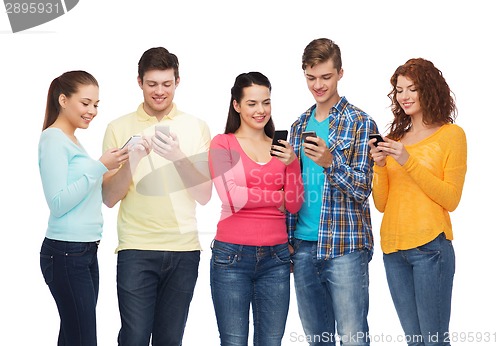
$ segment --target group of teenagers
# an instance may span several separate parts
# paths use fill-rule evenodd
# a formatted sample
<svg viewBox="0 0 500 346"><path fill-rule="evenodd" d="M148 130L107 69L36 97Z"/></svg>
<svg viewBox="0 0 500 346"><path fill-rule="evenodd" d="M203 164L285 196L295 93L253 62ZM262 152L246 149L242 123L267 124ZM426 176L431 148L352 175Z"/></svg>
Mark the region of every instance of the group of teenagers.
<svg viewBox="0 0 500 346"><path fill-rule="evenodd" d="M146 50L139 60L137 82L145 98L136 111L109 122L104 136L102 156L97 160L90 157L75 135L76 129L86 129L97 114L99 88L97 80L86 71L69 71L54 79L49 87L44 125L39 144L39 170L50 215L40 254L40 267L60 314L58 345L87 346L97 345L96 311L99 283L97 252L103 229L102 203L111 208L119 203L117 222L118 239L116 281L121 326L116 340L120 346L181 346L201 258L195 207L211 200L213 186L221 202L220 217L211 247L210 287L220 340L206 340L206 345L241 346L248 344L251 310L253 319L253 345L281 346L289 308L292 274L299 315L309 345L369 345L369 265L374 249L370 212L370 194L377 210L383 213L379 234L388 285L408 345L450 345L446 338L449 326L455 261L450 213L459 205L466 173L467 149L465 131L455 123L456 111L454 96L442 74L431 61L416 57L397 67L389 82L393 119L380 142L370 136L380 132L373 118L338 94L338 84L344 74L339 46L327 38L312 39L303 51L302 64L305 79L315 103L292 123L287 139L272 143L275 132L271 109L271 81L260 72L240 73L234 81L224 133L211 137L206 121L181 111L173 101L180 80L178 58L162 46Z"/></svg>

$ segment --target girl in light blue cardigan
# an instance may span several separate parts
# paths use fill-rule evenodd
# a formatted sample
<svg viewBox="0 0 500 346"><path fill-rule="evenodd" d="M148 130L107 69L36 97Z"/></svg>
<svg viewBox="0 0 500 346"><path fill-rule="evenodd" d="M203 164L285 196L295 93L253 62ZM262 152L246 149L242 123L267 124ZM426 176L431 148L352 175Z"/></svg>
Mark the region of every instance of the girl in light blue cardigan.
<svg viewBox="0 0 500 346"><path fill-rule="evenodd" d="M127 149L110 149L98 160L92 159L75 136L76 128L86 129L97 114L97 108L99 100L99 88L96 79L86 71L69 71L53 80L49 88L44 124L38 147L39 167L44 193L50 212L47 230L40 252L40 265L45 280L55 300L61 320L58 341L58 345L93 346L97 345L96 329L96 306L99 283L97 248L102 235L103 221L101 210L102 200L101 193L102 177L105 172L118 167L128 159Z"/></svg>

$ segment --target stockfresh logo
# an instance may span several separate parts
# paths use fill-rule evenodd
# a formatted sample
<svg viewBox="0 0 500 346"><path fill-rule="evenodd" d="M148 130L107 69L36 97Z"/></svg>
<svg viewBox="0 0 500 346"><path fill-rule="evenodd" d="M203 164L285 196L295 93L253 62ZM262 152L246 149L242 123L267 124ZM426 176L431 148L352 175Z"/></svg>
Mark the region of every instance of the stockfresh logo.
<svg viewBox="0 0 500 346"><path fill-rule="evenodd" d="M79 0L66 0L56 1L52 0L38 1L26 1L4 0L5 9L8 16L12 31L14 33L35 27L53 20L65 14L76 6Z"/></svg>

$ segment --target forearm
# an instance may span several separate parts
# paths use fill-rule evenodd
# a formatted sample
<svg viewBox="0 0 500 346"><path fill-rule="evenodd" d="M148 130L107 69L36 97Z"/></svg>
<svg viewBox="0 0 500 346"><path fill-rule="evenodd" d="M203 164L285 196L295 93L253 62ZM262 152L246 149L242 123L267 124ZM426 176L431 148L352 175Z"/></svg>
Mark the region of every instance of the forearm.
<svg viewBox="0 0 500 346"><path fill-rule="evenodd" d="M58 217L62 216L79 204L83 199L87 197L89 192L92 187L96 185L98 179L94 177L88 175L84 175L77 181L67 186L54 195L53 197L47 200L49 208L54 216Z"/></svg>
<svg viewBox="0 0 500 346"><path fill-rule="evenodd" d="M387 201L389 188L388 181L387 166L382 167L374 165L373 189L372 193L374 204L376 208L379 212L384 212Z"/></svg>
<svg viewBox="0 0 500 346"><path fill-rule="evenodd" d="M361 202L368 198L371 192L371 176L372 174L370 170L363 167L356 169L346 164L337 164L335 162L329 167L324 170L329 183L334 187L350 198L354 198L356 201Z"/></svg>
<svg viewBox="0 0 500 346"><path fill-rule="evenodd" d="M458 205L461 198L465 177L466 166L458 167L451 170L449 169L445 171L445 175L442 179L435 175L417 161L410 157L403 167L424 192L434 201L440 205L445 209L449 211L455 210Z"/></svg>
<svg viewBox="0 0 500 346"><path fill-rule="evenodd" d="M369 139L369 133L372 133L376 127L371 121L365 126L361 126L355 134L349 140L339 140L336 144L332 151L332 161L331 165L325 168L325 173L330 184L349 198L352 198L360 203L366 200L370 195L372 186L373 168L373 161L369 152L369 147L367 143Z"/></svg>
<svg viewBox="0 0 500 346"><path fill-rule="evenodd" d="M299 211L304 201L304 189L302 180L301 176L300 165L297 158L286 167L286 182L284 188L285 207L288 212L295 213Z"/></svg>
<svg viewBox="0 0 500 346"><path fill-rule="evenodd" d="M90 191L98 184L100 184L100 179L107 170L103 164L97 161L92 166L87 168L86 172L73 182L66 185L68 178L68 165L66 161L60 160L43 160L40 164L40 171L44 192L49 208L54 216L59 217L65 214L76 206L87 197Z"/></svg>
<svg viewBox="0 0 500 346"><path fill-rule="evenodd" d="M132 181L132 175L129 162L128 162L120 168L116 170L106 173L103 178L103 186L102 190L103 198L103 202L107 207L111 208L115 205L125 197L129 189L130 185Z"/></svg>
<svg viewBox="0 0 500 346"><path fill-rule="evenodd" d="M212 189L212 183L209 172L208 161L203 161L194 163L186 157L186 158L174 161L174 165L185 187L190 194L199 204L203 205L207 204L211 197Z"/></svg>
<svg viewBox="0 0 500 346"><path fill-rule="evenodd" d="M244 208L248 208L248 209L272 206L279 208L283 203L284 195L284 191L280 190L265 190L255 187L250 188L246 186L240 186L236 183L234 175L237 168L228 169L227 172L213 177L214 184L220 199L223 205L228 205L238 210ZM240 174L244 174L243 170Z"/></svg>

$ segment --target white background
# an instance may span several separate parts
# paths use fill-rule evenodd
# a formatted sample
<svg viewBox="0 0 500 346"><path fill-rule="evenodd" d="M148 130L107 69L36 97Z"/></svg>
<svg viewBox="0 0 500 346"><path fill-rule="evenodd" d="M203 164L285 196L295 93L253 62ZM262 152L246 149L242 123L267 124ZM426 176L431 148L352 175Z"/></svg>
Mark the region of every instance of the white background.
<svg viewBox="0 0 500 346"><path fill-rule="evenodd" d="M277 129L286 129L314 101L306 87L301 68L302 49L314 38L329 37L338 43L342 51L345 74L339 85L339 93L372 116L383 133L391 117L387 95L390 90L389 78L397 67L412 57L424 57L440 68L456 96L459 113L457 123L464 128L468 139L468 169L461 205L452 214L457 260L450 331L471 338L469 343L457 342L453 344L484 344L488 333L500 343L498 294L494 282L498 273L498 146L499 113L497 108L499 72L498 38L500 28L493 1L360 1L166 1L146 0L133 2L83 0L65 15L41 26L15 34L11 33L6 13L0 13L0 95L2 115L1 209L1 242L0 345L56 345L59 320L55 304L43 280L39 267L39 252L48 216L37 167L37 146L44 115L46 93L51 80L67 70L83 69L93 74L100 83L100 106L98 116L87 130L76 133L93 158L100 157L102 139L107 123L116 117L135 110L143 97L136 82L137 63L143 51L154 46L164 46L179 57L181 82L176 94L176 102L181 109L208 121L213 136L223 131L230 99L230 89L238 73L256 70L268 75L272 83L273 116ZM199 209L200 234L203 248L198 280L185 333L184 345L218 345L218 334L210 295L209 278L209 245L214 235L220 204L215 192L212 201ZM99 253L101 281L98 305L98 336L100 345L115 345L120 324L115 285L116 208L103 207L105 230ZM404 345L396 340L402 333L386 284L379 242L380 213L373 208L372 217L376 246L375 254L370 266L370 331L374 339L373 345ZM283 345L305 345L293 292Z"/></svg>

